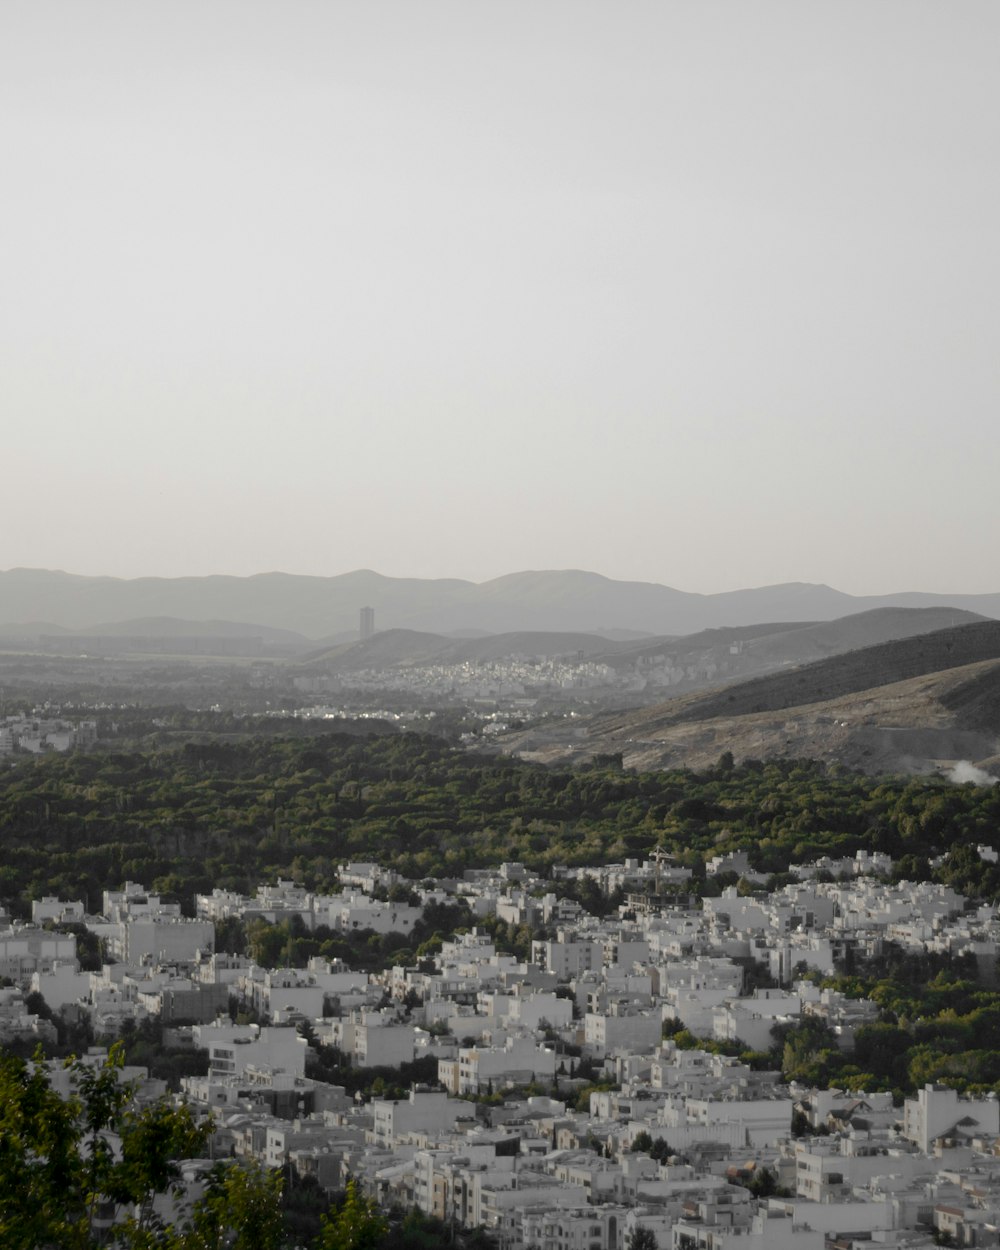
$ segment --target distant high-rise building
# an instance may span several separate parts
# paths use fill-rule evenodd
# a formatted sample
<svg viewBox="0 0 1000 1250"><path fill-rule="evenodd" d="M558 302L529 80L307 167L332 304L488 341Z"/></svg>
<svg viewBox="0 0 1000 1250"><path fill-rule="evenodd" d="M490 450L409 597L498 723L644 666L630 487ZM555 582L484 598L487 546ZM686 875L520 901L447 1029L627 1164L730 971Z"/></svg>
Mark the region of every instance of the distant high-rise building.
<svg viewBox="0 0 1000 1250"><path fill-rule="evenodd" d="M361 608L360 613L360 637L362 641L366 640L372 637L375 631L374 615L374 609L366 606Z"/></svg>

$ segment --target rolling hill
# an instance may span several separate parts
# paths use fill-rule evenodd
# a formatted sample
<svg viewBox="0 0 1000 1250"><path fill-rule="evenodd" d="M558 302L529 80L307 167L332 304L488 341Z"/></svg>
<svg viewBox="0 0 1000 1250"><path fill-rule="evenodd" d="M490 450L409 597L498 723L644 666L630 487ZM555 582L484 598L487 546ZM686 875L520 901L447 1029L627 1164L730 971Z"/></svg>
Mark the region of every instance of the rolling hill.
<svg viewBox="0 0 1000 1250"><path fill-rule="evenodd" d="M636 711L594 717L583 727L530 730L511 737L504 747L526 757L550 761L621 752L627 767L710 766L726 750L736 758L803 757L820 758L873 772L928 772L961 759L986 768L995 768L1000 754L1000 622L983 621L869 647L754 680L681 697Z"/></svg>
<svg viewBox="0 0 1000 1250"><path fill-rule="evenodd" d="M516 657L582 659L611 669L608 698L614 697L610 690L627 690L642 704L671 693L683 693L766 673L817 658L840 654L854 648L984 619L957 609L880 609L826 623L776 623L703 631L684 638L666 637L614 643L598 635L560 632L524 631L457 639L420 631L388 630L366 640L317 651L302 658L299 671L345 677L360 670L400 671L436 665L476 664Z"/></svg>
<svg viewBox="0 0 1000 1250"><path fill-rule="evenodd" d="M458 638L410 630L397 629L376 633L372 638L313 653L303 658L302 668L318 668L328 673L347 672L370 668L409 668L437 664L477 663L517 656L591 656L607 654L609 648L617 645L598 635L545 631L525 631Z"/></svg>

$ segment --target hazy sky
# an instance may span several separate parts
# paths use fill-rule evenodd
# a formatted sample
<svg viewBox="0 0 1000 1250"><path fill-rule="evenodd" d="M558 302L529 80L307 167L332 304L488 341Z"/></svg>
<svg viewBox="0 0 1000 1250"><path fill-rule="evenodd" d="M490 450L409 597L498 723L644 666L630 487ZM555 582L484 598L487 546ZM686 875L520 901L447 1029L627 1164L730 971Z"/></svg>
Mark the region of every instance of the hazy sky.
<svg viewBox="0 0 1000 1250"><path fill-rule="evenodd" d="M124 576L287 571L330 575L365 566L393 575L487 578L519 569L577 567L704 592L792 580L825 581L850 592L1000 590L1000 4L995 0L689 0L455 0L161 0L157 3L5 0L0 9L0 390L3 477L0 563Z"/></svg>

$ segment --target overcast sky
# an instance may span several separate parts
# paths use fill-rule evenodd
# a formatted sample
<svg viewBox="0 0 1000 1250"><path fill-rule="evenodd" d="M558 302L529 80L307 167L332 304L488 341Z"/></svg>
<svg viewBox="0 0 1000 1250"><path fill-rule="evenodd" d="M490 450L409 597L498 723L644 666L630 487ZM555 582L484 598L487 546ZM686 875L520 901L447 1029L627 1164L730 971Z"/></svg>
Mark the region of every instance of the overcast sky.
<svg viewBox="0 0 1000 1250"><path fill-rule="evenodd" d="M801 579L855 592L1000 590L1000 531L1000 5L994 0L690 0L455 0L278 0L6 1L0 7L0 407L3 478L0 564L123 576L286 571L330 575L365 566L392 575L488 578L521 569L577 567L704 592Z"/></svg>

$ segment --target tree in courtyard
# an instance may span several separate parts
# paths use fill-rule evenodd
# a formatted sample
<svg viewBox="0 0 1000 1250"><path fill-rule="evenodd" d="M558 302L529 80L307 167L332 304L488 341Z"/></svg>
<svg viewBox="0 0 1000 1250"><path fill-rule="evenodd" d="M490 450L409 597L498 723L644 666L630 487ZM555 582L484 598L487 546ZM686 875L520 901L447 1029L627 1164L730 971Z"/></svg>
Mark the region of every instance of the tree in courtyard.
<svg viewBox="0 0 1000 1250"><path fill-rule="evenodd" d="M195 1206L191 1227L176 1244L176 1250L277 1250L283 1243L282 1180L280 1172L255 1165L251 1167L224 1165L215 1169L203 1197Z"/></svg>
<svg viewBox="0 0 1000 1250"><path fill-rule="evenodd" d="M388 1231L388 1223L373 1200L365 1197L356 1181L352 1179L347 1184L344 1198L339 1209L324 1218L320 1244L323 1250L380 1250Z"/></svg>
<svg viewBox="0 0 1000 1250"><path fill-rule="evenodd" d="M641 1224L636 1224L627 1239L627 1250L658 1250L657 1238L651 1229Z"/></svg>

